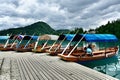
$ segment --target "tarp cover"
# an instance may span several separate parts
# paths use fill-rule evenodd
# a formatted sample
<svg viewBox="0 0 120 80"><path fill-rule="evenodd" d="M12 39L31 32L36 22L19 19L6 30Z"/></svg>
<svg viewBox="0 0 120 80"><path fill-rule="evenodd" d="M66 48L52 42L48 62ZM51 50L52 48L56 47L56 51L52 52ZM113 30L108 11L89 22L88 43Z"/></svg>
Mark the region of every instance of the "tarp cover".
<svg viewBox="0 0 120 80"><path fill-rule="evenodd" d="M88 42L113 42L118 41L117 37L115 35L111 34L80 34L81 38L84 37L83 41L84 40Z"/></svg>

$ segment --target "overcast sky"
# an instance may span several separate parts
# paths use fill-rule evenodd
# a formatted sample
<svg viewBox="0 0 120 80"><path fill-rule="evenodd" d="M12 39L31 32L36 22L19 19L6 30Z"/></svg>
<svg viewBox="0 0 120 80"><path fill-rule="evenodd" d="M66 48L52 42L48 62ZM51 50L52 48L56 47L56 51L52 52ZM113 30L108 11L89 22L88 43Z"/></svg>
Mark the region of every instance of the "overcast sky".
<svg viewBox="0 0 120 80"><path fill-rule="evenodd" d="M109 21L115 20L120 18L120 0L0 0L0 30L4 29L20 27L28 25L38 21L43 21L49 24L52 28L57 29L71 29L77 27L81 27L85 29L95 28L101 25L105 24Z"/></svg>

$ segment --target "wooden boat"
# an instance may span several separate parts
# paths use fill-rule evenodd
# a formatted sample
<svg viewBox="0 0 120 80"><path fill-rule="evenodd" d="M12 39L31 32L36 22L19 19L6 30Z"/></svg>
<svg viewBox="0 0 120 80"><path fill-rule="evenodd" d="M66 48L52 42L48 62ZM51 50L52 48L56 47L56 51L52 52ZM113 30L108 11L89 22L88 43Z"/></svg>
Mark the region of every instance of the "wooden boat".
<svg viewBox="0 0 120 80"><path fill-rule="evenodd" d="M94 55L89 56L91 55L87 55L85 50L81 48L81 50L74 50L74 49L68 54L69 53L65 54L67 53L62 54L58 54L59 57L62 57L60 58L66 61L72 61L77 62L82 61L80 62L85 61L87 61L98 60L111 57L114 56L118 53L119 49L119 47L117 46L113 46L115 47L111 47L100 50L96 50L91 53ZM118 41L117 37L111 34L84 34L80 35L81 37L79 40L83 40L89 42L114 42ZM80 42L81 41L79 41L78 45Z"/></svg>
<svg viewBox="0 0 120 80"><path fill-rule="evenodd" d="M48 53L53 56L55 56L61 53L62 53L63 49L57 49L56 52L54 48L54 50L52 49L51 51L47 50L45 51Z"/></svg>
<svg viewBox="0 0 120 80"><path fill-rule="evenodd" d="M48 50L50 47L51 46L47 46L42 49L42 46L38 46L36 49L32 49L32 52L39 53L45 53L47 49Z"/></svg>
<svg viewBox="0 0 120 80"><path fill-rule="evenodd" d="M99 50L99 51L95 51L93 52L93 56L89 56L89 55L87 55L85 52L81 50L81 51L74 51L71 55L68 56L67 54L63 54L62 56L61 54L58 54L59 57L61 57L63 60L66 60L66 61L74 61L74 62L78 62L78 61L91 61L91 60L99 60L100 59L108 58L111 57L117 54L119 50L119 47L112 47L112 48L108 48L107 50ZM85 54L85 55L84 54ZM83 56L84 55L84 56Z"/></svg>
<svg viewBox="0 0 120 80"><path fill-rule="evenodd" d="M46 50L46 52L53 56L55 56L63 52L64 48L61 47L61 46L63 42L63 41L68 40L68 41L72 40L73 36L72 34L63 34L59 36L58 41L62 41L59 43L57 43L53 45L52 49ZM74 47L70 46L69 45L68 49L66 49L67 52L71 52L69 51Z"/></svg>
<svg viewBox="0 0 120 80"><path fill-rule="evenodd" d="M65 48L61 48L60 46L60 48L56 50L56 48L53 48L51 51L47 50L45 51L48 53L52 56L57 56L57 55L62 53L64 49ZM67 50L66 48L66 53L69 53L73 48L73 46L69 46Z"/></svg>
<svg viewBox="0 0 120 80"><path fill-rule="evenodd" d="M4 45L0 47L0 51L14 51L14 49L16 45L15 44L12 48L10 43L9 45L8 43L7 47L4 48Z"/></svg>
<svg viewBox="0 0 120 80"><path fill-rule="evenodd" d="M24 46L24 45L19 46L19 48L14 48L14 51L21 52L32 52L32 50L34 47L34 42L33 44L29 44L25 49Z"/></svg>
<svg viewBox="0 0 120 80"><path fill-rule="evenodd" d="M58 53L61 53L63 51L63 49L60 49L61 47L59 44L55 44L52 46L52 49L48 49L45 51L51 55L57 55ZM58 47L59 47L59 48ZM57 49L58 48L58 49Z"/></svg>
<svg viewBox="0 0 120 80"><path fill-rule="evenodd" d="M16 49L17 48L13 49L18 52L31 52L32 50L32 48L28 48L24 49L25 48L20 48Z"/></svg>
<svg viewBox="0 0 120 80"><path fill-rule="evenodd" d="M3 51L13 51L16 45L16 43L14 43L14 45L8 42L11 42L8 40L14 40L15 41L17 39L18 35L12 35L10 36L9 36L5 44L0 47L0 50ZM12 46L12 47L11 48L11 46Z"/></svg>
<svg viewBox="0 0 120 80"><path fill-rule="evenodd" d="M47 45L48 41L51 40L57 40L58 38L58 36L56 35L50 35L46 34L41 36L40 37L37 41L37 45L38 43L38 41L41 40L46 40L46 42L41 45L39 45L35 48L37 49L32 49L33 52L38 53L44 53L49 49L50 49L51 46Z"/></svg>
<svg viewBox="0 0 120 80"><path fill-rule="evenodd" d="M38 36L27 36L27 35L23 37L24 38L20 41L22 42L22 40L28 40L29 41L25 44L27 45L20 45L22 43L19 43L19 45L17 48L14 48L15 51L20 52L31 52L34 47L35 43L34 45L34 41L33 43L30 43L31 40L36 40Z"/></svg>
<svg viewBox="0 0 120 80"><path fill-rule="evenodd" d="M1 47L0 50L1 51L14 51L14 48L7 47L5 48Z"/></svg>

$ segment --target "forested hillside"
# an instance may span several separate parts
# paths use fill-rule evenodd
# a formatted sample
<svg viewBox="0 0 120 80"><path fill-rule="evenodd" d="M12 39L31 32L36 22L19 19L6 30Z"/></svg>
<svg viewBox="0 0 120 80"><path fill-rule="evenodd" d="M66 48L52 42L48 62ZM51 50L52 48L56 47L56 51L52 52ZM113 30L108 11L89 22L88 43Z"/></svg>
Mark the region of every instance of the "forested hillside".
<svg viewBox="0 0 120 80"><path fill-rule="evenodd" d="M108 21L109 22L105 25L103 25L95 29L96 33L104 33L102 34L106 33L115 34L120 40L120 19L115 21L110 22Z"/></svg>
<svg viewBox="0 0 120 80"><path fill-rule="evenodd" d="M47 23L43 22L36 22L36 23L23 27L17 28L13 28L5 30L0 31L0 35L13 34L19 34L20 33L32 35L34 33L36 34L34 35L45 34L54 34L57 32L55 30L50 27Z"/></svg>
<svg viewBox="0 0 120 80"><path fill-rule="evenodd" d="M56 31L50 27L47 23L43 22L36 22L36 23L23 27L17 28L13 28L5 30L0 31L0 35L12 34L10 33L14 34L18 34L22 32L24 35L25 33L31 35L34 33L36 34L34 35L45 34L57 34L58 35L62 33L65 34L70 33L71 34L75 34L78 30L79 35L81 33L85 33L85 30L82 28L76 28L72 30L66 29L56 30ZM95 29L89 29L89 31L95 31L95 33L99 33L104 34L109 33L107 34L112 34L116 35L120 40L120 19L118 19L118 20L110 22L109 20L108 23L106 25L102 25Z"/></svg>

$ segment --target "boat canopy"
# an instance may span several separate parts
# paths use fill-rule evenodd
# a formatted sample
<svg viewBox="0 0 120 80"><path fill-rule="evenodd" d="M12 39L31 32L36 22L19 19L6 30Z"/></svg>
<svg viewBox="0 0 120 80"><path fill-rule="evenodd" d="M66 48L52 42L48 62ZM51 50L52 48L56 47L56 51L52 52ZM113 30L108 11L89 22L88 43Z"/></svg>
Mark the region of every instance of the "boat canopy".
<svg viewBox="0 0 120 80"><path fill-rule="evenodd" d="M81 39L83 36L83 40L89 42L113 42L118 41L117 37L115 35L111 34L80 34Z"/></svg>
<svg viewBox="0 0 120 80"><path fill-rule="evenodd" d="M25 35L23 39L24 40L31 40L29 39L33 40L37 40L38 36L33 36Z"/></svg>
<svg viewBox="0 0 120 80"><path fill-rule="evenodd" d="M63 40L63 39L67 40L71 40L74 36L76 34L63 34L59 36L58 40Z"/></svg>
<svg viewBox="0 0 120 80"><path fill-rule="evenodd" d="M82 41L87 41L87 42L115 42L115 41L118 41L117 37L115 35L112 34L76 34L76 35L75 34L64 34L59 36L58 40L63 40L65 38L65 40L71 40L73 38L73 40L72 41L79 41L83 37ZM74 38L73 37L74 37Z"/></svg>
<svg viewBox="0 0 120 80"><path fill-rule="evenodd" d="M24 40L28 40L32 39L33 40L37 40L38 36L25 35L18 35L17 39L19 40L23 39Z"/></svg>
<svg viewBox="0 0 120 80"><path fill-rule="evenodd" d="M39 36L32 36L33 41L34 40L37 40Z"/></svg>
<svg viewBox="0 0 120 80"><path fill-rule="evenodd" d="M17 35L12 35L8 38L11 39L15 39L19 36Z"/></svg>
<svg viewBox="0 0 120 80"><path fill-rule="evenodd" d="M58 38L58 36L56 35L50 35L47 34L40 36L40 40L57 40Z"/></svg>
<svg viewBox="0 0 120 80"><path fill-rule="evenodd" d="M18 35L17 39L20 40L24 38L24 35Z"/></svg>
<svg viewBox="0 0 120 80"><path fill-rule="evenodd" d="M10 36L0 36L0 40L7 40L9 37Z"/></svg>

